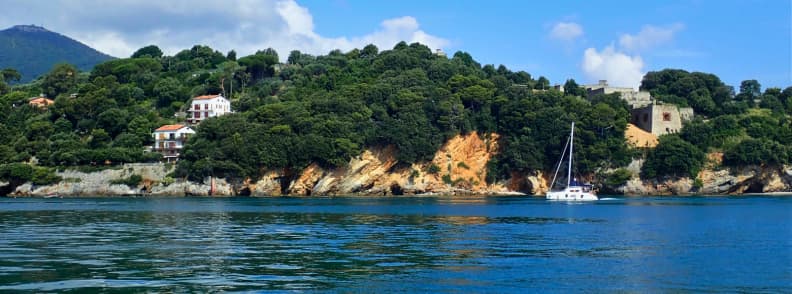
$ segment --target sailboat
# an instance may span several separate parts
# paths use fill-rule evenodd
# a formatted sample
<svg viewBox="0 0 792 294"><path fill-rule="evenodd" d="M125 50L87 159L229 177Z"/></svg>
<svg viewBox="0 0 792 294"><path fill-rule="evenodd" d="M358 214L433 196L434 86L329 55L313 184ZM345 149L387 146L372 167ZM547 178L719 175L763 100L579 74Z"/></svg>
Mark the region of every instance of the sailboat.
<svg viewBox="0 0 792 294"><path fill-rule="evenodd" d="M582 184L572 177L573 156L574 136L574 122L572 122L570 136L564 148L552 181L551 188L554 184L568 147L569 151L567 182L565 189L558 191L548 191L546 194L546 199L550 200L569 201L594 201L599 199L590 184Z"/></svg>

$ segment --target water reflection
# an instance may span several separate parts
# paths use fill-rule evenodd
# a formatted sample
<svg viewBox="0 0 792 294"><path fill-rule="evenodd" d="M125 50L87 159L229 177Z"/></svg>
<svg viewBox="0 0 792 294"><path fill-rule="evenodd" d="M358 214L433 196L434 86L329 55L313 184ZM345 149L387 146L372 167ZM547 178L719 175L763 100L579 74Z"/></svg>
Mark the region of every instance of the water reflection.
<svg viewBox="0 0 792 294"><path fill-rule="evenodd" d="M773 261L792 263L789 252L777 247L790 241L790 222L783 223L784 209L765 208L761 216L770 218L761 230L734 231L738 223L724 223L722 208L731 206L707 205L654 206L650 205L565 205L512 198L456 201L442 198L418 198L415 203L401 199L364 199L359 203L349 199L282 199L274 200L226 199L83 200L82 205L72 205L71 200L32 210L29 202L10 203L24 208L20 211L0 208L0 290L40 292L45 291L122 289L134 292L190 292L265 290L346 290L362 292L395 289L430 292L451 288L479 292L495 289L499 292L520 291L525 285L542 285L548 289L577 291L594 287L616 291L654 290L721 290L729 287L704 288L685 277L705 270L700 266L722 258L706 255L709 250L731 258L753 240L762 240L762 249L781 253L752 272L766 271L782 285L791 278L774 270ZM575 283L555 279L560 273L574 278ZM738 286L757 289L749 280ZM621 281L616 287L609 286L602 281ZM681 280L681 284L667 288L667 283ZM772 283L769 289L786 289Z"/></svg>
<svg viewBox="0 0 792 294"><path fill-rule="evenodd" d="M517 231L514 226L568 223L568 219L514 217L391 215L311 213L250 213L228 212L194 213L66 211L31 211L20 213L3 213L2 235L7 238L0 242L0 284L6 289L58 290L49 281L67 281L64 287L97 287L96 279L102 279L101 287L125 286L122 282L151 279L170 283L142 284L173 289L192 289L197 286L218 290L215 286L231 285L238 290L256 286L274 289L310 288L319 289L329 288L337 282L349 281L370 276L396 274L423 269L446 269L452 271L483 271L488 267L481 265L479 259L524 256L549 256L552 252L545 250L525 250L526 246L537 246L542 240L542 235ZM503 239L504 232L513 238ZM211 211L223 211L217 207L212 207Z"/></svg>

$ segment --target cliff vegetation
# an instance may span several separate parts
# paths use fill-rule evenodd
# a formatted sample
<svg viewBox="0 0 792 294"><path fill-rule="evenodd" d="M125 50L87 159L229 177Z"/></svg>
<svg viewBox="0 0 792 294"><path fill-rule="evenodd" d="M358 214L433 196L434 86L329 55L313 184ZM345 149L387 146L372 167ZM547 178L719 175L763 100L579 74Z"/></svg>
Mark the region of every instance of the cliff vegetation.
<svg viewBox="0 0 792 294"><path fill-rule="evenodd" d="M634 148L624 140L629 118L628 105L616 94L587 97L574 80L566 80L564 92L552 88L548 79L500 66L478 64L469 53L457 52L448 58L419 43L401 43L384 51L372 45L346 52L335 50L319 57L292 50L283 64L276 50L266 49L238 58L233 50L224 54L201 44L167 57L154 45L141 48L129 58L107 61L84 73L70 64L60 64L32 83L0 87L0 164L30 163L38 177L52 181L58 170L158 161L160 156L144 149L152 144L151 131L160 125L181 122L192 96L220 93L231 99L235 113L205 120L196 128L197 134L189 140L171 177L201 182L210 177L226 179L234 185L272 179L281 193L311 190L356 167L363 158L379 158L388 164L387 172L414 181L394 180L387 194L409 186L420 192L432 192L417 186L415 179L475 190L499 185L530 193L547 184L523 178L552 172L565 143L570 122L575 121L577 173L615 189L640 176L645 180L688 178L695 183L703 169L752 166L785 166L792 160L792 87L762 89L757 80L744 81L737 92L714 75L670 69L646 74L641 87L662 101L693 107L699 115L677 134L662 136L655 148ZM490 143L485 162L436 155L448 142L472 136ZM29 106L28 99L43 93L56 102L48 107ZM714 163L707 159L706 153L721 152L724 160ZM641 160L639 171L629 172L632 161ZM7 182L16 179L2 168L0 174ZM387 150L388 157L366 154L377 150ZM245 186L247 193L258 188Z"/></svg>

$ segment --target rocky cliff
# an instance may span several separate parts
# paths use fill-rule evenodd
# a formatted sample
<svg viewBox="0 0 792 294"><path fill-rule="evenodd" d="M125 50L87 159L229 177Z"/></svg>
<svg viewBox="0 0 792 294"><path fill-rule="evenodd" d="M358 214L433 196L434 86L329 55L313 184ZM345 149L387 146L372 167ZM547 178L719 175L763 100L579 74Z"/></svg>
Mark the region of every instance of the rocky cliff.
<svg viewBox="0 0 792 294"><path fill-rule="evenodd" d="M548 177L540 171L527 175L514 173L509 180L491 184L486 183L487 163L498 151L498 134L482 135L473 133L452 138L437 151L431 161L411 164L401 164L396 159L396 150L391 147L367 150L351 160L347 166L328 170L314 163L301 170L266 170L261 178L230 182L225 179L207 178L200 183L170 178L166 176L173 171L174 166L163 164L129 164L119 167L90 173L68 170L57 173L64 179L59 184L39 186L28 183L15 187L10 196L46 196L51 195L74 196L114 196L137 195L166 196L226 196L243 195L260 196L361 195L369 196L439 194L448 195L473 194L477 195L508 194L520 194L543 195L548 189ZM626 195L709 195L782 192L792 193L792 166L780 167L749 166L735 169L719 168L717 163L704 169L698 176L700 183L688 178L642 180L637 177L642 162L636 159L628 168L634 175L633 179L613 190ZM140 176L141 180L137 185L115 184L134 175Z"/></svg>
<svg viewBox="0 0 792 294"><path fill-rule="evenodd" d="M720 167L721 155L714 153L708 155L711 164L698 173L699 184L692 178L673 178L642 180L635 176L624 185L615 189L626 195L720 195L754 193L792 193L792 165L780 167L776 166L758 166L754 165L736 168ZM640 170L641 161L637 160L630 164L631 170Z"/></svg>
<svg viewBox="0 0 792 294"><path fill-rule="evenodd" d="M11 196L40 196L55 195L88 196L104 195L113 196L136 195L171 196L193 195L202 196L227 196L236 195L269 196L291 195L298 196L323 195L401 195L434 194L452 195L459 194L522 194L517 192L524 188L528 192L534 192L533 187L546 188L546 181L539 176L527 177L515 177L511 180L490 185L486 184L487 162L497 153L499 136L495 133L482 136L476 133L454 137L444 144L435 154L431 161L411 164L399 163L396 159L396 150L392 147L366 150L360 155L350 160L346 167L327 169L313 163L301 171L285 170L266 170L260 179L247 179L238 183L230 183L224 179L208 178L199 183L168 178L167 174L173 171L173 166L161 164L129 164L119 168L90 173L67 171L57 173L65 180L57 184L42 186L27 184L16 187ZM113 183L137 174L144 180L134 187Z"/></svg>
<svg viewBox="0 0 792 294"><path fill-rule="evenodd" d="M292 181L284 181L288 176L288 172L278 171L267 171L264 177L255 182L250 182L242 189L247 189L253 196L276 195L392 195L441 194L498 194L515 193L504 183L489 185L485 181L487 170L486 165L490 158L496 154L498 135L490 134L483 137L476 133L454 137L444 144L435 154L431 161L411 164L400 164L396 159L395 149L391 147L367 150L351 160L347 166L329 170L313 164L296 174Z"/></svg>

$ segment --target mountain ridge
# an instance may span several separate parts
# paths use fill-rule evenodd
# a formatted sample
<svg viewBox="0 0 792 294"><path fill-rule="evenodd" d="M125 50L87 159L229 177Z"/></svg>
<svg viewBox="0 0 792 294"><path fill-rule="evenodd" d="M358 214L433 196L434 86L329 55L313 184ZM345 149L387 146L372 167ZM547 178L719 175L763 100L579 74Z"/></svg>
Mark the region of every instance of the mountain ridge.
<svg viewBox="0 0 792 294"><path fill-rule="evenodd" d="M50 71L55 64L62 63L68 63L72 64L82 71L88 71L97 64L116 58L92 48L87 45L72 38L36 25L16 25L0 31L0 68L14 68L22 74L21 83L27 83Z"/></svg>

